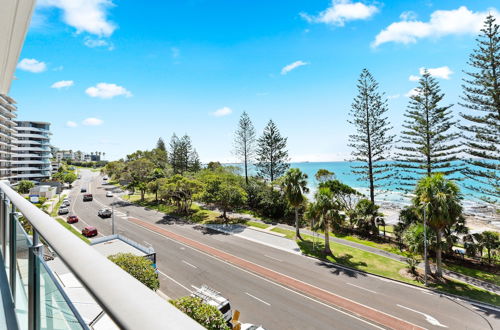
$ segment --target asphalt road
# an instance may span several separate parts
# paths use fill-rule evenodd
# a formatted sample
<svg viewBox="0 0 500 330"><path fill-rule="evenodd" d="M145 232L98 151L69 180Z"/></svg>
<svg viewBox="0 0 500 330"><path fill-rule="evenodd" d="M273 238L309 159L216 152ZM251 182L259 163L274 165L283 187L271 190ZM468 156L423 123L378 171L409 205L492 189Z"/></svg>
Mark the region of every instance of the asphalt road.
<svg viewBox="0 0 500 330"><path fill-rule="evenodd" d="M102 185L102 178L96 173L81 170L82 179L77 181L71 195L71 211L82 219L75 226L80 229L87 225L97 226L100 235L111 235L111 219L102 219L97 216L97 210L112 203L115 207L115 223L117 232L145 245L152 245L157 253L157 264L160 271L161 291L173 298L188 295L193 286L208 285L218 290L231 301L233 309L242 311L242 321L261 324L267 329L334 329L373 328L377 326L374 322L357 317L350 312L325 303L316 298L305 295L171 239L137 225L126 219L127 214L251 262L382 312L399 318L424 328L477 329L500 329L500 314L427 291L334 266L320 261L269 247L237 237L209 231L167 219L161 213L123 202L116 198L105 198L106 191L117 189L109 185ZM84 203L80 191L82 185L89 187L94 196L94 201Z"/></svg>

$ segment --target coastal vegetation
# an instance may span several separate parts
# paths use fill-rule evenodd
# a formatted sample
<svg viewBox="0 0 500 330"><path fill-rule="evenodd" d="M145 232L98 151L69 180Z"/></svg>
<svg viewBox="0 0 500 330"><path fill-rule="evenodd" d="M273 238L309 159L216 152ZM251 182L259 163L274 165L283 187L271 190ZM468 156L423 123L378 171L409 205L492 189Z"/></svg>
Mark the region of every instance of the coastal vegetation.
<svg viewBox="0 0 500 330"><path fill-rule="evenodd" d="M235 154L243 164L243 176L238 167L213 162L202 165L189 137L173 135L168 149L161 138L153 150L137 151L123 159L108 163L102 170L133 193L138 190L141 203L195 222L238 222L240 213L250 213L258 220L268 223L283 223L295 226L294 233L278 227L270 229L296 239L305 253L363 270L378 273L374 267L363 268L373 256L361 255L355 262L338 244L330 242L329 236L340 237L409 257L410 283L423 281L417 266L428 247L429 258L425 266L430 274L432 260L436 265L431 284L447 292L472 291L469 287L460 287L443 276L445 268L495 282L498 276L499 238L497 233L469 234L462 204L463 194L456 182L460 174L478 181L474 189L491 202L498 203L500 150L498 129L500 125L500 33L493 17L489 15L470 62L478 70L465 81L463 99L469 112L461 115L464 120L459 124L454 118L451 105L442 105L444 97L437 82L428 71L424 71L410 98L396 152L390 154L395 138L390 132L392 128L386 116L387 105L377 83L368 70L363 70L357 84L358 92L351 107L350 121L356 131L349 138L353 160L358 162L353 169L369 189L368 197L341 181L329 169L321 169L315 174L316 186L309 185L309 177L298 169L290 168L286 137L282 136L276 124L270 120L258 140L249 114L245 113L241 116L235 135ZM396 179L400 186L414 195L411 204L399 211L399 222L386 232L384 215L375 197L377 189ZM321 254L311 247L311 236L299 231L306 226L324 236L320 242ZM257 174L251 175L248 165L255 165ZM311 201L306 196L309 189L315 189ZM406 266L399 261L394 267L400 269ZM471 157L463 161L462 150ZM391 278L405 277L391 273ZM463 248L464 253L455 253ZM391 177L396 170L397 177Z"/></svg>

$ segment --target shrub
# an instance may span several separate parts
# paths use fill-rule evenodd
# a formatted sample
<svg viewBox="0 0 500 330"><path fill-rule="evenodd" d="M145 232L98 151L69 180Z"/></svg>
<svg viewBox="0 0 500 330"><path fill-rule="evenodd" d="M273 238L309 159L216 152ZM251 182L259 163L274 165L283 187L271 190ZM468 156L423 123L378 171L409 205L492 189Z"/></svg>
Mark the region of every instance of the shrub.
<svg viewBox="0 0 500 330"><path fill-rule="evenodd" d="M148 287L153 290L157 290L160 285L157 275L151 261L145 258L140 256L136 256L130 253L119 253L108 257L109 261L110 260Z"/></svg>
<svg viewBox="0 0 500 330"><path fill-rule="evenodd" d="M418 260L412 256L408 258L407 257L406 262L407 263L406 267L411 274L416 275L417 272Z"/></svg>
<svg viewBox="0 0 500 330"><path fill-rule="evenodd" d="M221 312L214 306L204 303L201 298L186 296L188 297L183 297L176 300L169 300L173 305L199 323L206 328L210 330L218 330L220 329L227 330L231 329L227 325Z"/></svg>

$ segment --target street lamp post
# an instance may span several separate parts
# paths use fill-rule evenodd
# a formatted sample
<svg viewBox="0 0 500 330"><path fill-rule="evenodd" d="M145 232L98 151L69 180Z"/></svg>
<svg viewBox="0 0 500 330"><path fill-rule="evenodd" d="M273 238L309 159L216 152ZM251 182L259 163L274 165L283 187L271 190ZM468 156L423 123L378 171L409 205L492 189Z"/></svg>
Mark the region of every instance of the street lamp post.
<svg viewBox="0 0 500 330"><path fill-rule="evenodd" d="M114 209L114 205L115 199L113 198L111 206L112 206L112 233L114 236L115 232L115 220Z"/></svg>
<svg viewBox="0 0 500 330"><path fill-rule="evenodd" d="M426 220L426 209L424 206L423 215L424 235L424 284L427 288L428 282L427 284L428 270L427 264L428 266L427 257L427 239Z"/></svg>

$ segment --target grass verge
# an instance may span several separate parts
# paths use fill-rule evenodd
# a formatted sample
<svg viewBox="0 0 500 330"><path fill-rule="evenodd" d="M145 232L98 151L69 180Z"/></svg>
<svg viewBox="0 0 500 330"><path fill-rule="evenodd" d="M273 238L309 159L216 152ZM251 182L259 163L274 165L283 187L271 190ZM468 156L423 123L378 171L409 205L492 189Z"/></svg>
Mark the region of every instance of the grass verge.
<svg viewBox="0 0 500 330"><path fill-rule="evenodd" d="M405 264L391 259L368 252L333 242L330 242L330 247L332 251L333 255L325 255L323 251L324 247L324 239L317 238L307 235L302 235L305 241L296 241L304 254L315 257L366 272L386 277L408 283L420 286L425 286L420 281L414 280L401 275L400 271L407 268ZM500 306L500 296L493 293L462 282L448 279L441 283L432 283L430 287L444 292L468 298L498 306ZM294 234L292 231L274 227L272 231L279 232L293 238Z"/></svg>
<svg viewBox="0 0 500 330"><path fill-rule="evenodd" d="M449 263L445 263L445 268L452 271L459 273L485 281L500 286L500 276L492 273L481 270L469 268L464 266Z"/></svg>
<svg viewBox="0 0 500 330"><path fill-rule="evenodd" d="M90 240L84 236L72 226L65 221L61 218L59 217L55 217L54 219L71 232L85 242L85 243L90 244Z"/></svg>
<svg viewBox="0 0 500 330"><path fill-rule="evenodd" d="M261 229L265 229L269 227L270 227L270 225L263 223L251 221L246 221L245 224L249 226L256 227Z"/></svg>

